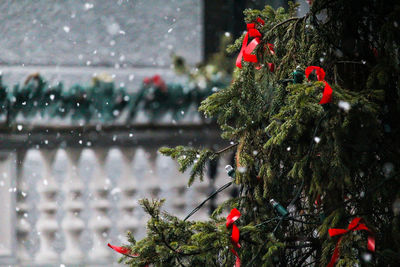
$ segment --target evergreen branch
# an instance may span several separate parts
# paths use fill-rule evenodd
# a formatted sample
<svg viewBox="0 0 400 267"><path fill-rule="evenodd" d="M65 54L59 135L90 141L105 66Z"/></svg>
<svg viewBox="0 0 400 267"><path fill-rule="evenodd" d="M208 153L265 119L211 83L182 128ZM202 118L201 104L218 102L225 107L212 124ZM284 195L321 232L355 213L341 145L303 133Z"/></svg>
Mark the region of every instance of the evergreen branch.
<svg viewBox="0 0 400 267"><path fill-rule="evenodd" d="M326 114L322 117L321 117L316 126L314 130L312 139L311 139L307 155L306 166L308 166L311 153L314 147L315 142L314 140L316 136L317 132L322 121L326 116L327 118L328 113L324 113ZM295 196L291 201L288 206L290 206L294 204L298 199L300 196L301 192L303 189L305 180L303 175L303 177L302 182Z"/></svg>
<svg viewBox="0 0 400 267"><path fill-rule="evenodd" d="M239 143L235 143L230 145L229 146L222 149L216 152L213 153L217 154L220 154L232 148L236 147Z"/></svg>
<svg viewBox="0 0 400 267"><path fill-rule="evenodd" d="M366 196L367 196L372 194L385 184L385 183L398 175L397 173L396 173L392 175L388 177L387 177L378 183L378 185L377 185L366 192L364 197L363 197L365 200ZM358 198L351 198L349 199L337 204L336 206L331 209L329 209L329 212L332 212L344 206L349 203L359 200ZM350 216L353 217L355 216Z"/></svg>
<svg viewBox="0 0 400 267"><path fill-rule="evenodd" d="M281 215L280 219L272 232L273 235L277 230L278 228L282 223L284 219L283 215L282 217Z"/></svg>
<svg viewBox="0 0 400 267"><path fill-rule="evenodd" d="M214 197L216 195L230 186L231 186L232 182L228 182L210 195L202 202L195 208L185 217L183 221L185 221L189 218L199 210L200 210L203 205L208 201Z"/></svg>
<svg viewBox="0 0 400 267"><path fill-rule="evenodd" d="M307 16L304 17L296 17L290 18L286 20L279 23L271 28L268 33L272 32L277 28L291 21L303 19Z"/></svg>
<svg viewBox="0 0 400 267"><path fill-rule="evenodd" d="M177 253L177 259L181 266L186 267L183 263L181 263L180 259L180 255L185 256L189 256L193 254L189 254L183 253L181 252L176 250L172 247L170 245L166 240L164 233L158 229L154 222L153 221L153 226L156 231L157 231L161 238L161 240L167 248L174 252L176 255ZM157 218L159 221L159 218L157 214Z"/></svg>
<svg viewBox="0 0 400 267"><path fill-rule="evenodd" d="M296 219L292 217L284 217L284 220L292 221L297 222L304 224L312 224L310 225L316 224L318 225L322 223L318 222L309 222Z"/></svg>
<svg viewBox="0 0 400 267"><path fill-rule="evenodd" d="M314 249L310 249L298 262L298 265L297 266L301 267L304 262L305 261L313 254L315 250ZM315 246L308 246L312 248Z"/></svg>
<svg viewBox="0 0 400 267"><path fill-rule="evenodd" d="M359 64L363 65L365 64L361 61L337 61L337 63L350 64Z"/></svg>
<svg viewBox="0 0 400 267"><path fill-rule="evenodd" d="M254 226L257 227L262 226L274 220L276 220L280 219L281 216L277 216L277 217L272 218L265 221Z"/></svg>

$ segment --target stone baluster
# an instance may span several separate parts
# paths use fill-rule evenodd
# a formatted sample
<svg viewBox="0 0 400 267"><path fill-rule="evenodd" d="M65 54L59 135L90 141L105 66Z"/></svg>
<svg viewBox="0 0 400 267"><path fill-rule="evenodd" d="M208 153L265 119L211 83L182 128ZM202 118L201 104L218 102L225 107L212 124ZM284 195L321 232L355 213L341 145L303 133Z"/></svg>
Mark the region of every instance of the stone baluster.
<svg viewBox="0 0 400 267"><path fill-rule="evenodd" d="M204 172L204 177L203 181L200 181L200 180L196 178L196 179L192 185L188 190L188 194L190 195L190 211L200 204L202 201L206 199L211 192L210 191L209 184L209 180L206 174L207 174L207 168ZM209 217L209 203L207 203L191 217L190 220L207 220Z"/></svg>
<svg viewBox="0 0 400 267"><path fill-rule="evenodd" d="M156 166L157 150L152 148L151 148L146 151L142 148L138 148L136 153L135 162L134 161L135 166L134 168L138 178L142 186L142 193L144 190L144 195L141 197L152 198L157 198L160 192L160 184L157 175Z"/></svg>
<svg viewBox="0 0 400 267"><path fill-rule="evenodd" d="M138 147L136 151L133 163L133 167L134 173L137 178L139 191L137 195L139 199L144 198L152 199L153 198L157 198L160 192L161 187L159 182L156 176L156 162L155 164L157 154L155 149L153 149L146 151L142 147ZM138 232L135 236L135 238L139 239L143 237L145 232L145 229L149 216L141 209L138 210L140 217Z"/></svg>
<svg viewBox="0 0 400 267"><path fill-rule="evenodd" d="M217 189L224 185L232 180L232 178L228 176L227 171L226 173L225 167L228 165L232 165L231 160L231 154L225 154L220 157L218 164L218 168L217 175L215 181L215 185ZM233 185L221 192L216 196L216 199L217 205L221 204L231 198L232 198L232 195Z"/></svg>
<svg viewBox="0 0 400 267"><path fill-rule="evenodd" d="M169 158L170 165L171 171L171 176L167 178L171 179L170 183L171 187L170 188L170 192L169 198L171 201L172 210L172 214L182 219L185 216L187 204L186 194L188 178L187 173L179 173L179 166L176 161Z"/></svg>
<svg viewBox="0 0 400 267"><path fill-rule="evenodd" d="M78 166L82 150L77 148L68 148L66 151L68 163L67 166L67 175L65 179L64 186L65 198L64 207L66 214L62 223L62 227L65 233L65 249L62 255L62 262L69 264L76 264L81 263L84 259L84 255L80 247L80 237L85 226L84 222L80 216L84 206L82 197L84 185L79 174Z"/></svg>
<svg viewBox="0 0 400 267"><path fill-rule="evenodd" d="M110 192L111 184L110 180L107 176L105 165L108 152L106 149L96 148L95 151L95 155L97 159L97 164L90 184L91 200L92 215L88 225L93 232L93 246L89 256L90 261L93 263L100 263L109 262L112 256L111 251L107 246L107 243L112 223L108 215L108 212L110 208L110 203L108 197Z"/></svg>
<svg viewBox="0 0 400 267"><path fill-rule="evenodd" d="M147 186L147 192L149 192L151 197L154 198L158 198L161 190L161 186L159 177L158 176L156 161L157 161L157 157L159 156L157 152L157 148L149 148L147 152L147 166L149 166L145 173L145 179Z"/></svg>
<svg viewBox="0 0 400 267"><path fill-rule="evenodd" d="M193 195L195 196L193 199L193 203L192 201L193 208L200 204L202 201L206 199L211 192L210 193L209 186L209 182L207 177L204 177L204 179L202 182L198 181L195 181L195 183L193 186L194 190ZM209 217L209 205L207 202L202 208L195 213L191 219L202 220L207 220Z"/></svg>
<svg viewBox="0 0 400 267"><path fill-rule="evenodd" d="M40 196L40 200L38 208L40 212L40 215L38 220L36 226L40 234L39 236L40 240L40 249L36 256L35 260L37 264L55 264L58 260L58 255L54 249L53 244L58 227L58 224L56 219L57 203L57 197L59 188L54 178L52 171L52 166L55 158L56 150L51 150L43 149L41 152L43 165L42 176L38 183L37 188Z"/></svg>
<svg viewBox="0 0 400 267"><path fill-rule="evenodd" d="M122 156L122 171L121 176L119 180L118 185L121 189L120 210L122 216L118 223L118 227L120 231L125 236L128 230L134 234L138 231L139 222L135 213L135 209L138 207L137 200L134 195L137 193L137 184L136 177L133 173L132 164L135 152L134 148L120 148Z"/></svg>
<svg viewBox="0 0 400 267"><path fill-rule="evenodd" d="M217 160L214 162L209 162L207 165L207 171L205 171L205 176L203 182L197 181L193 184L193 188L191 194L194 195L192 204L193 208L205 200L211 194L216 191L219 187L229 182L231 180L227 175L223 164L226 163L226 159L222 158ZM207 202L193 217L194 219L201 220L206 220L209 218L210 214L217 205L219 199L229 199L225 197L226 192L222 191L212 199Z"/></svg>
<svg viewBox="0 0 400 267"><path fill-rule="evenodd" d="M27 221L28 211L27 198L28 186L26 181L23 176L23 167L26 153L25 149L17 151L16 173L17 195L16 212L17 210L17 257L19 261L23 264L31 260L31 257L27 250L26 245L28 238L29 233L31 230L31 226L28 220Z"/></svg>

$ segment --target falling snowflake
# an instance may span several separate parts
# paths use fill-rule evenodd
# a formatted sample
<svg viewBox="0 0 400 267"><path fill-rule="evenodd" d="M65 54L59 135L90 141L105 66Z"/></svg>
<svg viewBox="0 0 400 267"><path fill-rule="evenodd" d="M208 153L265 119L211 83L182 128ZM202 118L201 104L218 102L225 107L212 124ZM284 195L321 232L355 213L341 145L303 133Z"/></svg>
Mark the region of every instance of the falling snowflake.
<svg viewBox="0 0 400 267"><path fill-rule="evenodd" d="M89 10L93 8L94 6L94 4L90 3L85 3L84 5L84 9L87 10Z"/></svg>
<svg viewBox="0 0 400 267"><path fill-rule="evenodd" d="M66 26L64 26L63 29L66 33L69 33L70 31L70 27Z"/></svg>
<svg viewBox="0 0 400 267"><path fill-rule="evenodd" d="M347 112L350 110L351 106L349 102L340 100L338 103L339 108L340 108Z"/></svg>

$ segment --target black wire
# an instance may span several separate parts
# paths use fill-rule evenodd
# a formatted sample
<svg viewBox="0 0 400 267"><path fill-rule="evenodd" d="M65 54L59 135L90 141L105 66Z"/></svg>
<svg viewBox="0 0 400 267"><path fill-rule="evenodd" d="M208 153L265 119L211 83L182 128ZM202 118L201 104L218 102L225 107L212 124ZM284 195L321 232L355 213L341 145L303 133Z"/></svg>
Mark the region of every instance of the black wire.
<svg viewBox="0 0 400 267"><path fill-rule="evenodd" d="M232 182L228 182L210 195L201 203L188 214L183 221L185 221L198 211L205 203L219 193L227 188L232 185Z"/></svg>

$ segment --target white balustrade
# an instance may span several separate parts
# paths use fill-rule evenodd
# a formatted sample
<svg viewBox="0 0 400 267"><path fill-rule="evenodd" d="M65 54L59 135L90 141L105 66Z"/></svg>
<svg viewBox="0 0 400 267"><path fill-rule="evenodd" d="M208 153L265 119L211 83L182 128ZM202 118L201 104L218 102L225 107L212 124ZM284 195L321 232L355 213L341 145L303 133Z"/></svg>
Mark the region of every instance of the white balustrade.
<svg viewBox="0 0 400 267"><path fill-rule="evenodd" d="M36 265L41 266L57 266L62 263L68 266L80 266L84 264L91 266L110 266L117 256L112 250L107 247L108 242L123 244L126 240L126 232L131 231L138 240L145 235L145 224L149 218L138 206L138 199L143 198L155 199L160 198L167 198L165 209L172 214L182 218L210 194L209 180L205 171L204 182L196 181L191 189L187 187L190 172L180 173L177 162L158 153L156 147L117 147L112 149L107 145L101 148L95 147L78 148L65 146L59 149L49 149L37 147L29 150L18 150L15 178L17 188L16 219L17 257L21 267ZM224 159L219 165L219 170L215 188L230 181L224 169L228 160ZM208 219L209 207L206 205L190 219L204 220ZM218 195L218 201L229 196L228 190ZM58 183L63 183L61 188ZM85 248L90 250L86 253Z"/></svg>
<svg viewBox="0 0 400 267"><path fill-rule="evenodd" d="M106 245L108 242L111 225L112 224L108 214L110 207L110 203L108 198L111 188L111 182L106 173L105 165L108 149L99 148L94 149L97 162L95 170L92 176L92 180L90 186L90 191L92 195L91 200L92 215L89 224L90 229L93 231L93 247L89 254L90 261L94 263L98 263L110 262L112 256L111 251Z"/></svg>
<svg viewBox="0 0 400 267"><path fill-rule="evenodd" d="M17 258L21 263L25 263L31 260L31 257L27 249L27 243L29 234L31 230L31 225L27 219L28 213L27 197L28 187L27 182L24 178L23 173L23 166L25 158L26 152L25 150L19 150L17 153L17 167L16 172L17 194L17 201L16 205L17 217Z"/></svg>
<svg viewBox="0 0 400 267"><path fill-rule="evenodd" d="M57 197L59 190L59 188L52 173L52 166L54 161L56 150L46 150L41 150L43 168L41 178L39 181L37 186L40 197L39 207L40 215L38 220L36 226L40 234L40 250L36 255L35 262L39 264L50 264L57 263L59 258L53 246L53 243L55 239L55 235L58 229L58 224L56 219L57 205Z"/></svg>
<svg viewBox="0 0 400 267"><path fill-rule="evenodd" d="M231 154L225 154L220 157L217 169L217 176L215 180L215 187L218 188L231 181L232 181L232 179L227 173L225 169L226 166L231 164L230 160ZM221 204L232 197L231 195L233 186L231 186L226 189L218 194L216 199L217 205Z"/></svg>
<svg viewBox="0 0 400 267"><path fill-rule="evenodd" d="M10 266L16 263L15 252L15 235L14 237L15 229L15 222L14 218L15 210L14 202L16 193L17 193L15 177L15 169L16 153L9 151L5 152L1 151L0 154L0 226L0 261L5 265L0 266Z"/></svg>
<svg viewBox="0 0 400 267"><path fill-rule="evenodd" d="M185 216L187 204L186 193L188 178L188 173L183 173L183 174L179 172L179 166L176 161L168 157L168 165L170 170L169 177L164 177L169 180L170 185L168 189L169 193L167 199L171 201L172 210L171 213L176 216L182 219Z"/></svg>
<svg viewBox="0 0 400 267"><path fill-rule="evenodd" d="M204 170L204 174L203 181L200 181L197 177L196 179L190 188L187 189L190 196L189 201L190 207L190 211L192 210L199 205L202 201L206 199L210 193L209 180L207 176L207 170ZM190 216L190 220L207 220L209 217L209 203L204 204L202 208L197 211L191 218ZM191 174L187 173L187 179L189 179L190 175Z"/></svg>
<svg viewBox="0 0 400 267"><path fill-rule="evenodd" d="M193 186L193 199L192 204L193 208L200 204L202 201L206 199L211 192L209 190L209 182L206 176L204 178L203 182L198 181L197 180ZM191 219L202 220L207 220L209 217L209 206L207 202L202 208L195 213Z"/></svg>
<svg viewBox="0 0 400 267"><path fill-rule="evenodd" d="M142 186L142 193L140 197L153 198L157 198L160 192L160 182L158 179L156 171L156 166L157 150L152 148L151 148L146 151L143 148L139 147L136 152L136 155L134 163L134 167L135 173Z"/></svg>
<svg viewBox="0 0 400 267"><path fill-rule="evenodd" d="M135 212L138 206L135 196L137 192L137 183L135 175L134 176L132 165L135 152L134 148L120 148L122 159L122 169L121 176L118 182L118 185L121 190L121 197L119 207L120 205L121 218L118 222L118 227L121 233L125 236L128 230L134 234L137 232L139 226L139 222L137 218L137 213Z"/></svg>
<svg viewBox="0 0 400 267"><path fill-rule="evenodd" d="M84 255L80 247L80 238L85 226L84 222L80 216L84 206L83 200L82 198L84 186L78 170L79 161L82 150L78 148L67 148L66 151L67 157L67 176L64 182L65 199L64 208L66 214L63 220L62 225L65 235L65 249L62 255L62 262L69 264L76 264L81 263L84 259Z"/></svg>

